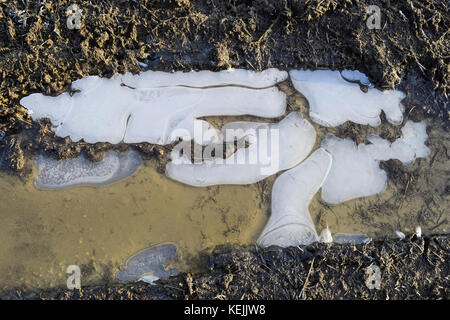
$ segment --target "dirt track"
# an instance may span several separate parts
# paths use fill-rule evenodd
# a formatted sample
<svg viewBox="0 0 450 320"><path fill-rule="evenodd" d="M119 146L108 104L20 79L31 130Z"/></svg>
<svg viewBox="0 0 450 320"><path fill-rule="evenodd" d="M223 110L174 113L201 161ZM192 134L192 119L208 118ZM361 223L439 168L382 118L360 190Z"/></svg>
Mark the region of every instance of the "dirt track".
<svg viewBox="0 0 450 320"><path fill-rule="evenodd" d="M125 145L114 146L104 143L93 145L55 137L48 121L33 123L19 102L21 97L37 91L55 95L70 89L71 82L87 75L111 76L115 73L138 72L147 68L158 70L224 69L230 67L260 70L270 67L283 69L296 68L357 69L365 73L378 88L398 87L407 93L406 112L414 119L429 117L448 130L448 117L450 17L446 0L403 1L359 0L252 1L184 0L147 1L108 0L97 4L78 1L54 0L41 6L39 1L29 1L26 8L21 1L0 0L0 70L2 74L0 86L0 166L26 176L30 168L30 158L39 150L60 158L75 156L85 151L92 160L100 160L104 151L113 148L127 149ZM236 249L213 256L211 272L191 277L183 275L154 287L143 284L118 287L84 289L82 293L57 290L32 294L24 297L59 298L235 298L298 298L302 288L306 299L321 298L447 298L449 285L448 236L424 242L381 242L358 248L334 246L330 248L318 245L307 249L290 248L283 250ZM363 269L373 262L380 266L383 275L382 290L370 290L365 286ZM83 11L81 30L69 30L66 26L66 7L77 2ZM366 25L368 4L381 7L381 30L369 30ZM164 148L143 143L137 146L148 157L164 157ZM16 293L2 297L24 298Z"/></svg>

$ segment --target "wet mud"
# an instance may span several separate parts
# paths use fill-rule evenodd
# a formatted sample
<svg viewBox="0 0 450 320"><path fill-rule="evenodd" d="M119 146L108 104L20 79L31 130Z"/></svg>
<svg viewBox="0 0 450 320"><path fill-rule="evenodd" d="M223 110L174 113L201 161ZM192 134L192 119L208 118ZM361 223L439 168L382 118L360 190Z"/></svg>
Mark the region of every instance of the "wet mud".
<svg viewBox="0 0 450 320"><path fill-rule="evenodd" d="M220 248L210 256L208 272L193 274L187 273L164 280L158 280L155 286L144 283L90 287L74 290L69 290L62 288L30 292L17 290L4 293L1 299L60 299L64 300L121 299L186 299L190 300L203 299L237 300L262 299L279 299L300 300L323 299L378 299L382 300L405 299L447 299L449 292L448 280L449 268L449 236L429 237L418 239L414 236L409 236L407 240L375 242L364 245L315 244L308 247L275 248L259 249L253 247L239 248ZM379 281L372 285L373 280L367 268L379 267L380 275Z"/></svg>

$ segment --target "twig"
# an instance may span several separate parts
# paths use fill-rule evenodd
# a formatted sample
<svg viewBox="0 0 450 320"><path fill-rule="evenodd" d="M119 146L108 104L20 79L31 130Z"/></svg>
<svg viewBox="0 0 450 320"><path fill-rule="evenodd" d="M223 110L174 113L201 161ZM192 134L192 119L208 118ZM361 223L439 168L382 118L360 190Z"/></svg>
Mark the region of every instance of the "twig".
<svg viewBox="0 0 450 320"><path fill-rule="evenodd" d="M305 297L305 290L309 280L309 277L312 271L315 259L315 257L314 257L311 264L310 268L301 291L300 290L299 298L300 296L303 300L307 299Z"/></svg>

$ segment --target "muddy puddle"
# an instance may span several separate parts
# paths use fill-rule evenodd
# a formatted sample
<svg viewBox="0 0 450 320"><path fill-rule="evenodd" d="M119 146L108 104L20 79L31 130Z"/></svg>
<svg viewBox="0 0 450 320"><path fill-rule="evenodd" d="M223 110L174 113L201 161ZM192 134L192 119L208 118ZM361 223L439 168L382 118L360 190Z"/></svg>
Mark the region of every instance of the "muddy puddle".
<svg viewBox="0 0 450 320"><path fill-rule="evenodd" d="M431 120L424 120L427 126L428 138L426 144L431 152L427 158L416 159L413 165L407 167L397 160L391 160L380 163L380 167L386 171L388 177L386 189L380 193L372 196L349 200L339 204L329 205L321 201L320 190L310 204L310 212L318 232L328 225L333 233L364 233L376 240L379 239L392 238L395 231L399 230L405 233L414 233L417 226L421 227L423 234L427 235L449 233L450 210L448 189L449 167L449 157L450 143L447 130ZM380 126L376 132L389 136L389 132ZM325 134L326 130L315 127L321 137ZM397 129L393 126L389 126L390 129Z"/></svg>
<svg viewBox="0 0 450 320"><path fill-rule="evenodd" d="M206 188L195 188L175 182L158 173L154 162L146 161L135 175L121 182L100 188L80 187L54 191L36 190L31 180L25 183L13 176L0 173L0 209L2 220L0 227L0 286L4 289L12 287L24 287L39 288L65 284L67 277L65 273L68 265L79 265L83 276L82 285L111 280L128 257L147 247L162 243L170 242L176 244L180 256L179 269L186 270L185 261L195 260L200 251L207 251L220 244L249 244L254 242L268 217L268 204L260 201L260 191L257 185L247 186L222 186Z"/></svg>
<svg viewBox="0 0 450 320"><path fill-rule="evenodd" d="M209 253L216 245L235 244L245 245L255 243L270 214L270 192L275 176L249 186L228 185L203 188L190 187L171 180L158 172L156 161L146 160L135 175L123 181L102 188L80 187L49 191L38 190L34 187L32 178L24 182L15 176L0 173L0 209L2 220L0 227L0 284L3 289L16 287L41 288L64 285L67 279L66 270L69 265L77 265L81 267L83 285L103 283L113 281L117 272L124 264L126 259L142 249L162 243L174 243L178 248L179 260L173 264L182 271L191 271L201 267L201 253ZM392 237L394 230L413 231L419 224L424 234L448 233L448 197L446 190L448 173L447 152L449 145L442 128L430 128L428 144L432 154L407 168L394 162L384 164L391 170L387 189L378 195L349 201L336 205L326 205L321 200L319 192L310 204L310 211L319 233L327 224L333 233L365 233L376 239Z"/></svg>
<svg viewBox="0 0 450 320"><path fill-rule="evenodd" d="M111 282L130 256L146 248L164 243L171 243L177 245L179 260L170 264L182 271L199 271L205 264L204 256L217 246L231 244L245 245L254 244L268 220L270 213L271 187L277 175L251 185L226 185L201 188L191 187L171 180L157 170L156 160L145 160L137 173L125 180L103 187L77 187L61 190L44 191L35 188L31 177L25 181L15 176L0 172L0 242L0 287L5 290L18 287L35 289L66 285L68 265L77 265L81 267L83 286ZM328 205L323 202L319 191L310 204L309 209L318 233L328 225L332 233L363 233L375 239L391 238L396 230L408 233L421 226L423 234L448 233L449 208L448 197L448 152L450 145L445 127L425 119L428 130L427 145L432 153L425 159L417 159L412 166L406 167L396 160L382 162L381 166L388 174L387 188L377 195L348 201L337 205ZM332 129L313 124L317 133L316 150L327 133L362 141L372 132L393 140L401 127L383 124L379 127L359 126L343 126ZM299 110L309 121L307 100L287 86L280 85L281 89L288 95L288 111ZM260 118L244 116L240 117L209 117L209 121L218 128L231 121L240 120L267 121ZM33 178L38 173L34 167Z"/></svg>

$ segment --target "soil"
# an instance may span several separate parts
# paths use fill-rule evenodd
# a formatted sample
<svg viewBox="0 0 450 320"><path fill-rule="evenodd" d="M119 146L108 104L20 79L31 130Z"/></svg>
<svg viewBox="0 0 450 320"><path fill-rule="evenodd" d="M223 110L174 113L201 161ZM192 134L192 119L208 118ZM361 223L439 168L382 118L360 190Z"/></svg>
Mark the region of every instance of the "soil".
<svg viewBox="0 0 450 320"><path fill-rule="evenodd" d="M34 123L19 102L23 96L36 92L54 95L70 90L71 82L88 75L111 76L117 73L157 70L222 70L230 67L262 70L271 67L287 70L292 68L325 69L357 69L365 73L378 88L397 88L405 91L406 118L417 120L427 119L448 133L450 68L448 51L450 39L450 18L447 0L413 0L400 2L385 0L290 0L268 1L170 0L157 1L111 0L95 2L56 0L43 3L39 1L0 0L0 168L26 178L31 172L31 159L40 151L60 159L76 156L83 152L93 161L101 160L104 152L111 149L123 151L131 147L139 150L143 158L157 158L163 169L170 146L163 147L144 143L133 145L89 144L55 136L47 119ZM87 288L80 291L51 290L24 294L19 292L4 294L3 298L50 298L65 299L92 298L255 299L259 298L294 299L323 299L376 298L380 299L433 298L447 298L449 285L448 235L432 238L376 242L362 246L316 245L306 248L271 249L231 248L219 250L210 257L211 269L205 273L193 275L184 274L153 286L140 284ZM381 290L369 290L365 284L364 270L372 263L378 264L383 274ZM335 135L351 137L362 143L367 130L361 126L347 123L335 129ZM66 8L77 3L82 11L81 29L68 29ZM377 5L381 10L381 29L369 29L366 24L368 5ZM404 183L406 174L392 162L382 164L396 183ZM400 133L382 127L378 129L381 137L393 140ZM288 80L282 91L293 90ZM442 154L448 159L447 149Z"/></svg>
<svg viewBox="0 0 450 320"><path fill-rule="evenodd" d="M294 247L283 249L275 247L264 249L252 247L241 248L235 247L217 249L210 257L208 271L197 274L184 274L164 280L158 280L155 286L141 282L125 285L110 285L70 290L62 288L31 292L16 291L1 294L0 299L88 299L186 299L190 300L205 299L237 300L246 299L287 299L291 300L328 299L447 299L449 292L449 256L450 242L448 236L418 238L414 235L409 235L406 240L393 240L360 245L315 244L308 247ZM381 277L378 288L366 283L371 280L366 268L371 266L379 266Z"/></svg>

